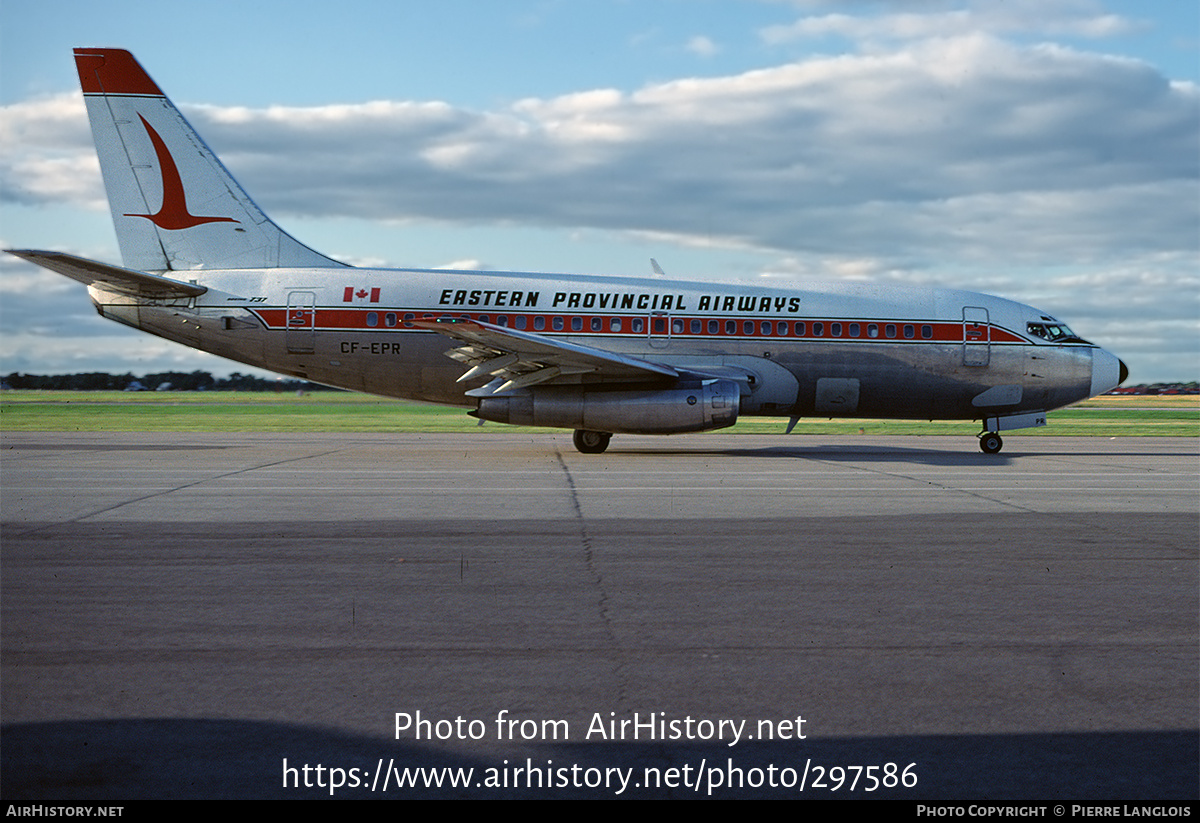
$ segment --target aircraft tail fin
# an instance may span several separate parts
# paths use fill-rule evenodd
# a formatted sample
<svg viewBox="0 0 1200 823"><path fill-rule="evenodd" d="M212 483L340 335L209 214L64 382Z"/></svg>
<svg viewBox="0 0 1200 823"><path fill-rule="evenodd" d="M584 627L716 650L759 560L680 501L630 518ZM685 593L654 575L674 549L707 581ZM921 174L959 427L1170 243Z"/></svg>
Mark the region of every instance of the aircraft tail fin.
<svg viewBox="0 0 1200 823"><path fill-rule="evenodd" d="M128 51L104 48L75 48L75 58L125 268L148 271L236 268L345 267L299 242L274 224L250 198L205 143Z"/></svg>

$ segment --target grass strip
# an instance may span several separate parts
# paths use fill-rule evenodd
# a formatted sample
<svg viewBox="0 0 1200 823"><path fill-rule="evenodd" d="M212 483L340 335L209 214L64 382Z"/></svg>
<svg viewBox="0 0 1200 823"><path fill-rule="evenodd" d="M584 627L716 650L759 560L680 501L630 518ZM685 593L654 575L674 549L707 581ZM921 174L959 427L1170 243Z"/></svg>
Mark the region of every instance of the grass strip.
<svg viewBox="0 0 1200 823"><path fill-rule="evenodd" d="M523 428L492 424L482 426L464 410L352 393L318 392L305 394L232 392L110 392L6 391L0 394L0 431L341 432L454 432L482 434ZM1193 396L1139 396L1135 397L1103 397L1050 413L1048 427L1005 432L1003 436L1200 436L1200 398ZM804 418L796 429L798 433L841 435L974 435L980 424L968 421L930 421ZM743 418L729 433L782 433L787 421L781 418Z"/></svg>

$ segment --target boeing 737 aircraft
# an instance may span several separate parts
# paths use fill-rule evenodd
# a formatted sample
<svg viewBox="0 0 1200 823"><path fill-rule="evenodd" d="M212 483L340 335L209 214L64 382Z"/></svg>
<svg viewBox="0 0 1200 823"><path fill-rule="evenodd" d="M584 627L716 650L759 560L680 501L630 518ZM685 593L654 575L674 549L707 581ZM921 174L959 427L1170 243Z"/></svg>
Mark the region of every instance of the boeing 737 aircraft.
<svg viewBox="0 0 1200 823"><path fill-rule="evenodd" d="M388 396L470 407L470 414L492 422L575 429L574 444L583 453L603 452L613 433L669 434L731 427L741 415L789 417L788 433L803 416L980 420L983 452L1001 451L1000 431L1044 425L1046 412L1112 389L1127 378L1126 365L1043 311L1008 300L959 290L827 284L766 288L664 279L505 272L354 268L330 259L290 237L260 210L128 51L85 47L74 53L123 260L120 267L57 252L14 249L19 257L84 283L99 313L120 323L246 364L337 387Z"/></svg>

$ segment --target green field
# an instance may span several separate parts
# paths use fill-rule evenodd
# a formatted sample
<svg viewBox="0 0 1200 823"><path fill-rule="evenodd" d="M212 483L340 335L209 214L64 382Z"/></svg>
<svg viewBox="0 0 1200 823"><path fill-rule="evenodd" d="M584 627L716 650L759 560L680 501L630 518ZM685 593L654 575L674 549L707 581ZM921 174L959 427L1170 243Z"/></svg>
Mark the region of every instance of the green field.
<svg viewBox="0 0 1200 823"><path fill-rule="evenodd" d="M14 390L0 393L0 431L330 432L441 432L486 433L519 429L490 423L482 427L463 410L350 393L318 392L305 394L224 392L70 392ZM1005 436L1200 436L1200 396L1138 396L1097 398L1050 414L1048 427L1004 432ZM795 431L800 434L873 435L976 435L978 423L804 418ZM743 418L729 433L774 433L783 431L787 422L779 418Z"/></svg>

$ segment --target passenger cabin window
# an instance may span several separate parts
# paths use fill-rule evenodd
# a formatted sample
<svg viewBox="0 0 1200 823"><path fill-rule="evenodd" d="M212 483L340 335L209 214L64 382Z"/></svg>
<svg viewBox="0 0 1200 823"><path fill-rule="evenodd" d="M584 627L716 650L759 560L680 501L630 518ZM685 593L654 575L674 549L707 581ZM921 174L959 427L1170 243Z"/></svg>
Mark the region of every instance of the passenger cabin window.
<svg viewBox="0 0 1200 823"><path fill-rule="evenodd" d="M545 316L534 316L534 330L540 331L545 329Z"/></svg>
<svg viewBox="0 0 1200 823"><path fill-rule="evenodd" d="M525 330L527 327L527 319L524 315L520 315L515 318L514 326L519 330Z"/></svg>
<svg viewBox="0 0 1200 823"><path fill-rule="evenodd" d="M931 325L927 324L923 324L921 328L922 338L925 339L933 339L933 329Z"/></svg>
<svg viewBox="0 0 1200 823"><path fill-rule="evenodd" d="M707 334L713 335L718 334L720 329L720 321L714 319L708 321L707 328Z"/></svg>
<svg viewBox="0 0 1200 823"><path fill-rule="evenodd" d="M895 324L885 324L885 336L888 338L895 338L896 336L897 328Z"/></svg>
<svg viewBox="0 0 1200 823"><path fill-rule="evenodd" d="M867 334L869 338L877 338L879 335L879 329L878 324L872 323L867 325Z"/></svg>
<svg viewBox="0 0 1200 823"><path fill-rule="evenodd" d="M556 316L552 318L552 329L555 331L562 331L564 328L564 318L561 316Z"/></svg>
<svg viewBox="0 0 1200 823"><path fill-rule="evenodd" d="M390 312L385 314L385 325L388 327L393 327L397 325L397 316L395 312Z"/></svg>
<svg viewBox="0 0 1200 823"><path fill-rule="evenodd" d="M911 324L905 324L903 328L904 336L907 339L911 339L915 337L915 327Z"/></svg>
<svg viewBox="0 0 1200 823"><path fill-rule="evenodd" d="M834 337L840 337L842 333L842 323L830 323L830 335Z"/></svg>
<svg viewBox="0 0 1200 823"><path fill-rule="evenodd" d="M848 327L848 335L853 338L858 338L861 333L861 329L860 324L856 323L851 323Z"/></svg>
<svg viewBox="0 0 1200 823"><path fill-rule="evenodd" d="M610 321L610 331L615 332L620 332L622 328L622 322L621 318L617 317L613 317Z"/></svg>
<svg viewBox="0 0 1200 823"><path fill-rule="evenodd" d="M645 322L643 318L631 318L631 332L637 334L643 333L645 330Z"/></svg>
<svg viewBox="0 0 1200 823"><path fill-rule="evenodd" d="M814 322L812 325L812 331L813 335L818 337L823 336L824 332L824 324L820 322Z"/></svg>
<svg viewBox="0 0 1200 823"><path fill-rule="evenodd" d="M572 331L581 331L583 328L583 318L576 316L571 318L571 327Z"/></svg>
<svg viewBox="0 0 1200 823"><path fill-rule="evenodd" d="M366 318L366 325L369 327L376 327L378 324L378 312L368 312Z"/></svg>
<svg viewBox="0 0 1200 823"><path fill-rule="evenodd" d="M702 333L702 321L699 319L692 319L690 322L690 333L694 335Z"/></svg>
<svg viewBox="0 0 1200 823"><path fill-rule="evenodd" d="M787 321L779 321L776 325L776 333L780 336L787 336L788 332L788 325Z"/></svg>

